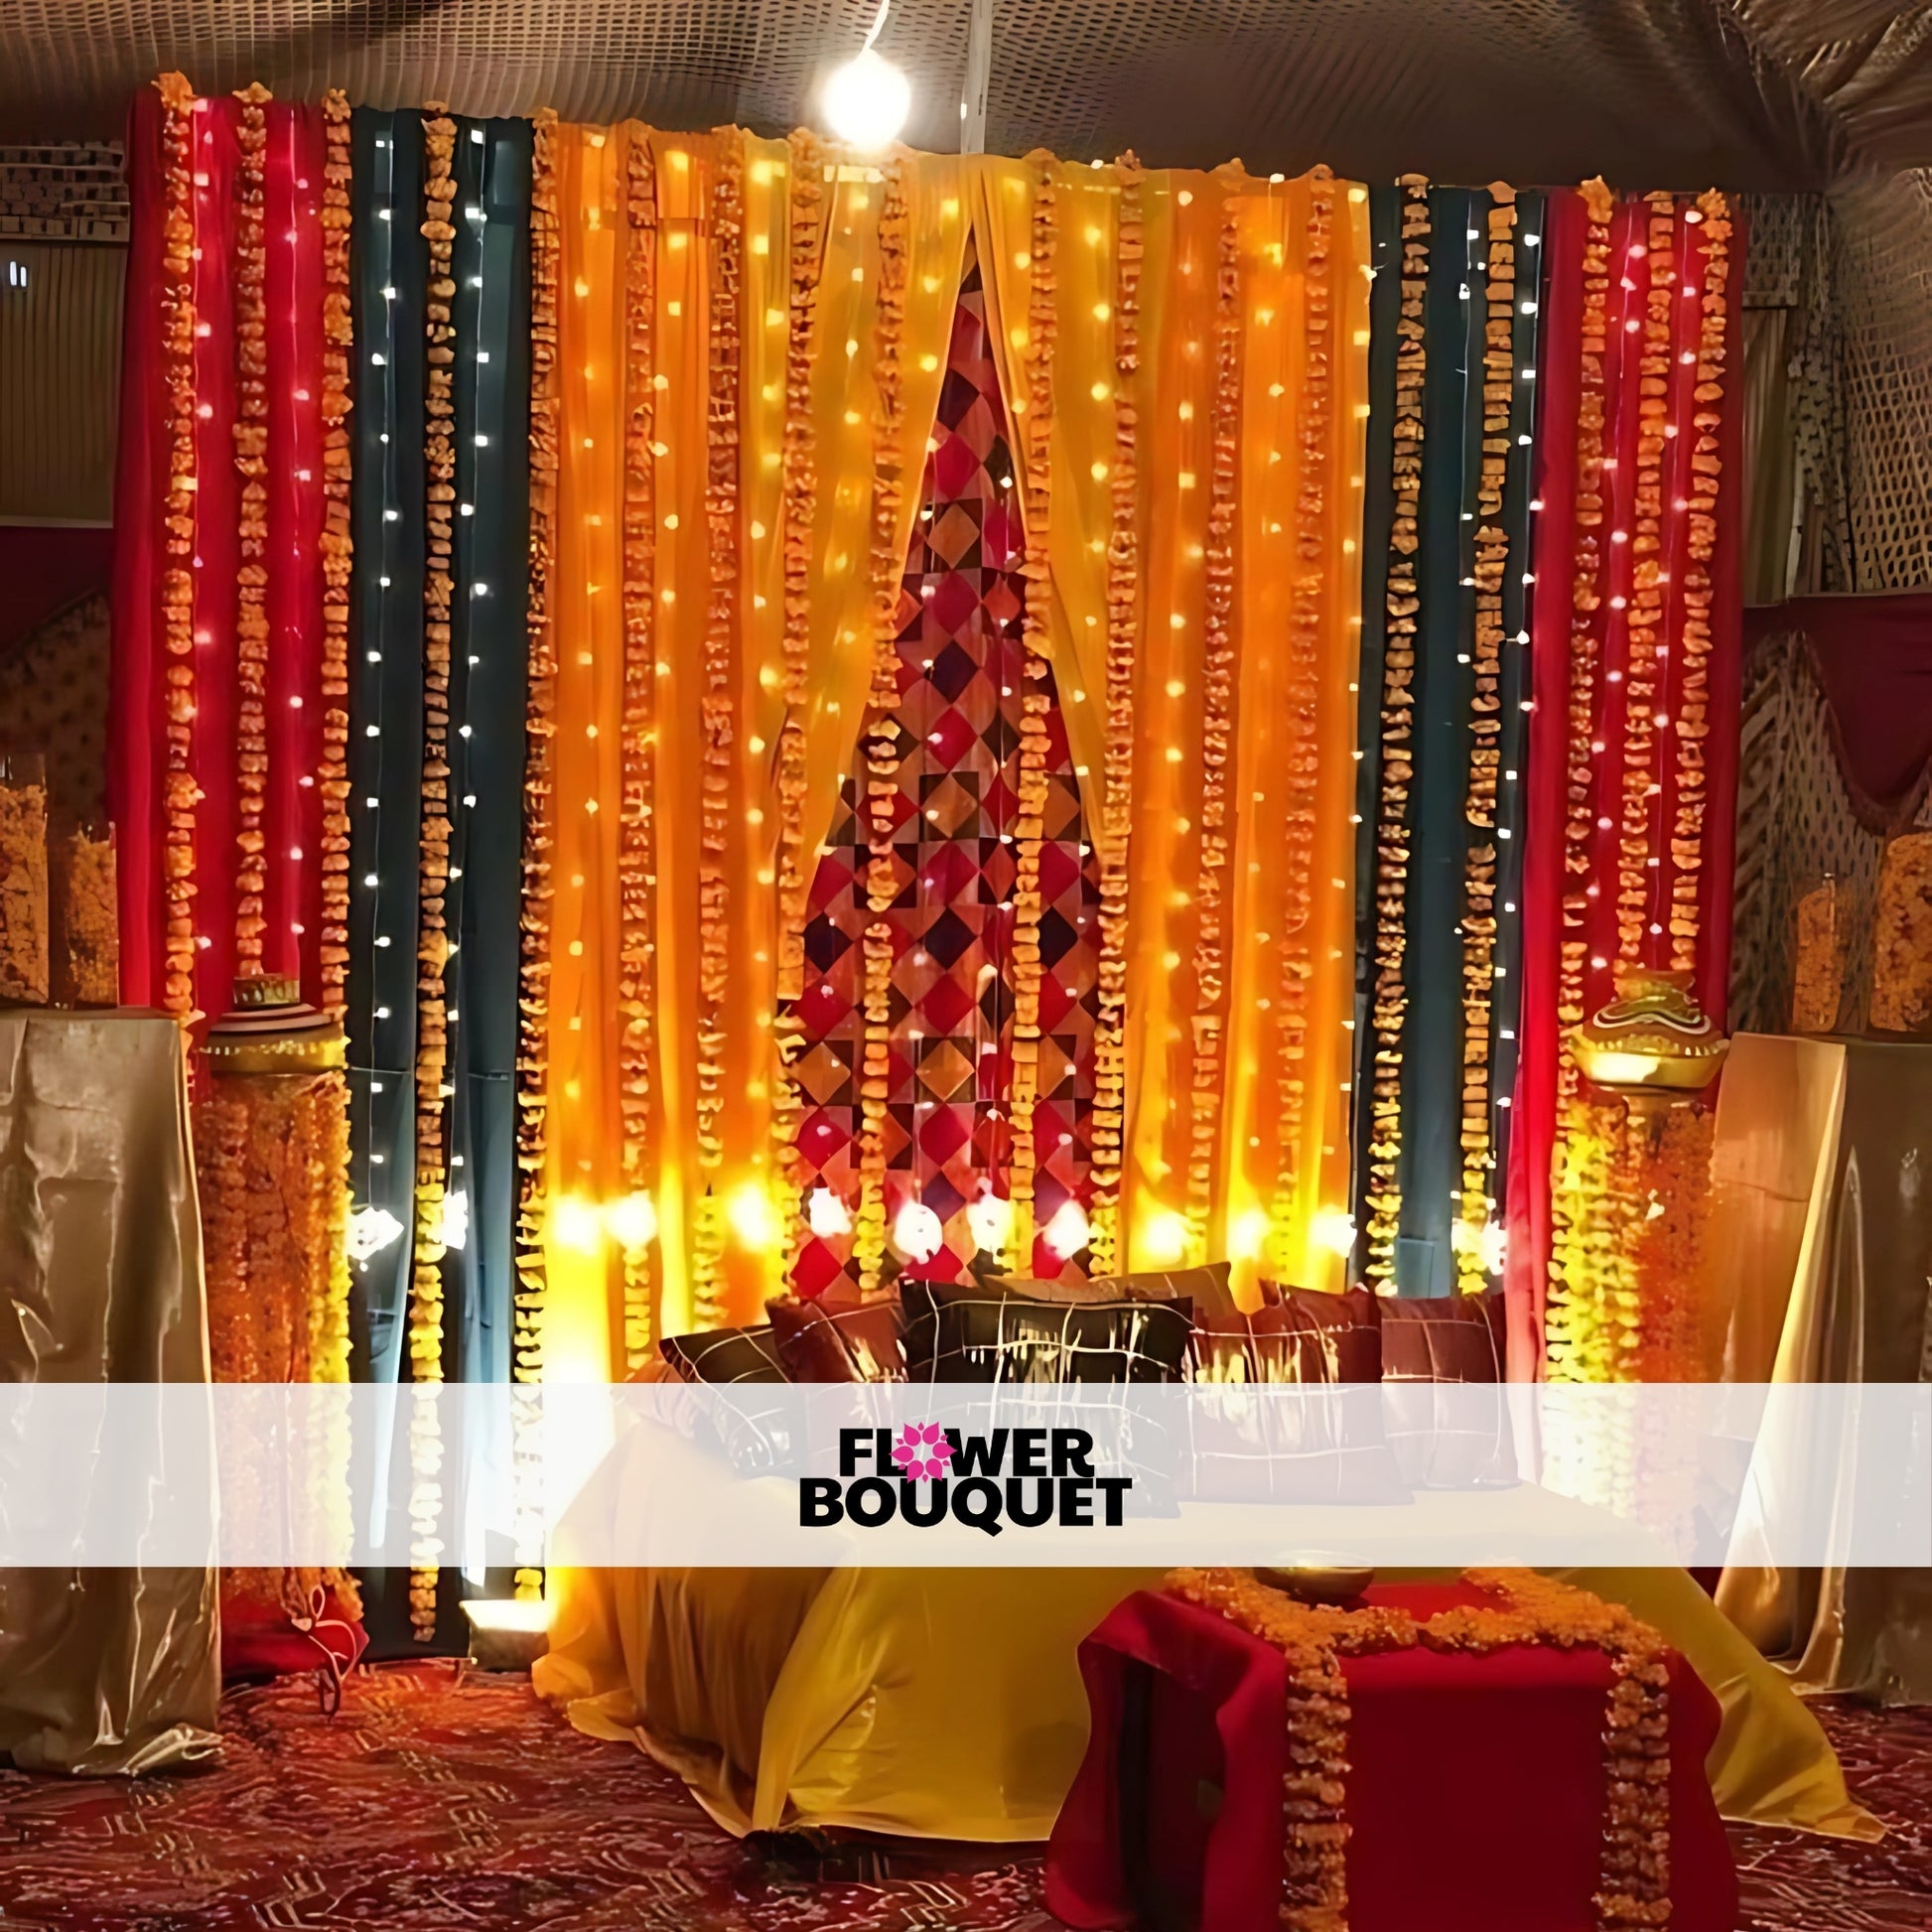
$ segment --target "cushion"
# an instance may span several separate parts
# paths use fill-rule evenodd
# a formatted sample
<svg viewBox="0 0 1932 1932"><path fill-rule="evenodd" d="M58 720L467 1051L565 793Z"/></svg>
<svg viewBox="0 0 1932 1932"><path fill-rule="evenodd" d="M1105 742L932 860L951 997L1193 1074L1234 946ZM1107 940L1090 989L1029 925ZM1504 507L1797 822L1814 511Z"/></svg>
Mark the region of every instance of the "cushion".
<svg viewBox="0 0 1932 1932"><path fill-rule="evenodd" d="M1384 1380L1463 1383L1503 1381L1506 1356L1505 1298L1499 1291L1484 1294L1425 1298L1379 1297L1376 1304L1382 1326L1382 1375Z"/></svg>
<svg viewBox="0 0 1932 1932"><path fill-rule="evenodd" d="M1231 1265L1224 1261L1196 1268L1164 1272L1150 1271L1078 1281L1043 1281L993 1276L977 1283L987 1289L1008 1288L1036 1301L1078 1305L1122 1301L1189 1301L1196 1311L1219 1314L1237 1311L1231 1286Z"/></svg>
<svg viewBox="0 0 1932 1932"><path fill-rule="evenodd" d="M1338 1294L1263 1285L1278 1296L1252 1314L1196 1315L1193 1380L1218 1382L1372 1383L1382 1380L1381 1332L1373 1296L1359 1290Z"/></svg>
<svg viewBox="0 0 1932 1932"><path fill-rule="evenodd" d="M769 1325L709 1330L661 1340L658 1349L682 1382L727 1387L732 1393L700 1403L690 1398L673 1423L692 1440L716 1441L734 1466L744 1474L773 1474L789 1469L796 1460L790 1420L781 1398L759 1394L761 1389L784 1386L786 1378Z"/></svg>
<svg viewBox="0 0 1932 1932"><path fill-rule="evenodd" d="M901 1284L907 1377L913 1382L1085 1383L1173 1382L1183 1378L1191 1333L1192 1308L1187 1301L1126 1299L1073 1303L1027 1295L1013 1284L963 1285L910 1281Z"/></svg>
<svg viewBox="0 0 1932 1932"><path fill-rule="evenodd" d="M1405 1480L1422 1488L1493 1487L1515 1481L1513 1446L1504 1394L1504 1295L1495 1293L1425 1298L1376 1298L1376 1309L1381 1320L1382 1368L1390 1440ZM1462 1397L1439 1400L1436 1391L1445 1385L1479 1385L1494 1390L1493 1403Z"/></svg>
<svg viewBox="0 0 1932 1932"><path fill-rule="evenodd" d="M786 1378L795 1383L890 1383L907 1379L897 1297L884 1296L867 1301L774 1299L765 1305Z"/></svg>
<svg viewBox="0 0 1932 1932"><path fill-rule="evenodd" d="M716 1329L659 1340L659 1351L683 1381L709 1383L783 1383L787 1380L771 1325L762 1325Z"/></svg>

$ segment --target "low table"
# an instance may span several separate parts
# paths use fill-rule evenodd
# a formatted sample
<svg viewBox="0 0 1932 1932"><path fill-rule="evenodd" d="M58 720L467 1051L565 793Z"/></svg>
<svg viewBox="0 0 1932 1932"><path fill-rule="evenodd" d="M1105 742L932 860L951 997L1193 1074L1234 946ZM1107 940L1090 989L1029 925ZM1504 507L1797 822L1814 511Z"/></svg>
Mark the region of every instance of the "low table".
<svg viewBox="0 0 1932 1932"><path fill-rule="evenodd" d="M1482 1656L1416 1648L1342 1660L1351 1706L1346 1793L1348 1932L1595 1932L1605 1777L1601 1733L1612 1669L1601 1651L1522 1646ZM1046 1880L1047 1906L1072 1928L1143 1926L1164 1932L1278 1932L1283 1859L1282 1779L1287 1759L1285 1665L1280 1652L1219 1616L1165 1594L1142 1591L1124 1600L1080 1647L1093 1724L1086 1755L1051 1836ZM1672 1932L1731 1932L1737 1891L1731 1855L1703 1767L1721 1723L1718 1703L1676 1653L1670 1653ZM1373 1587L1367 1601L1405 1608L1420 1620L1455 1604L1486 1600L1473 1587L1456 1584Z"/></svg>

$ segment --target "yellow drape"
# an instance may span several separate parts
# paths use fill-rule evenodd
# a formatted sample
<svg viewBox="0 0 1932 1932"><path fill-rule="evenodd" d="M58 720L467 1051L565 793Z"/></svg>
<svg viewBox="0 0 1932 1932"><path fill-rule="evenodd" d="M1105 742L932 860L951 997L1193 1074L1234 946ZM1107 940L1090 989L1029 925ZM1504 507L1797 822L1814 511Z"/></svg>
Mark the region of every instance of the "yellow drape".
<svg viewBox="0 0 1932 1932"><path fill-rule="evenodd" d="M1243 1285L1262 1269L1306 1285L1340 1287L1341 1260L1321 1237L1347 1210L1349 1029L1352 1017L1353 806L1362 457L1367 412L1367 193L1335 183L1326 274L1332 291L1329 425L1318 512L1311 513L1297 484L1312 181L1259 182L1229 171L1149 173L1139 179L1142 231L1138 367L1128 398L1136 413L1139 602L1128 862L1127 1124L1122 1200L1125 1259L1140 1267L1231 1254ZM1122 173L1052 163L1055 238L1049 634L1067 733L1095 828L1105 799L1108 551L1117 425L1116 305ZM1216 395L1215 325L1223 222L1231 217L1237 246L1240 384L1234 561L1231 846L1223 884L1227 997L1215 1169L1203 1255L1181 1221L1189 1148L1201 831L1208 526ZM1036 162L986 161L974 169L974 199L992 338L1023 466ZM1285 791L1272 782L1283 755L1289 607L1299 577L1316 579L1317 774L1307 923L1284 931L1290 846ZM1301 1126L1286 1137L1279 1104L1283 946L1293 938L1309 952Z"/></svg>
<svg viewBox="0 0 1932 1932"><path fill-rule="evenodd" d="M656 1221L654 1333L681 1333L695 1324L694 1263L707 1219L719 1252L719 1314L747 1320L782 1286L791 1201L773 1189L771 1124L779 916L773 865L779 820L774 763L783 718L783 470L786 349L792 297L790 156L786 145L739 134L672 135L629 124L557 129L560 461L552 593L558 651L550 1089L547 1372L552 1379L605 1379L623 1364L621 1254L604 1210L623 1194L620 972L624 600L626 591L624 436L640 381L650 383L652 687L648 1190ZM810 395L817 481L811 547L811 669L805 752L807 871L853 761L873 653L874 341L878 318L880 172L827 158ZM917 482L936 411L968 218L955 157L907 157L907 284L900 338L903 413L896 455L903 479L897 554L902 555L918 505ZM717 1012L724 1098L715 1164L702 1166L697 1133L703 995L698 830L704 807L705 686L720 547L730 559L728 820L722 897L729 973ZM625 292L628 250L650 246L651 351L647 370L626 357ZM721 537L708 521L713 402L728 410L737 501ZM736 384L714 370L713 309L726 251L737 269ZM738 169L741 224L735 240L716 233L716 192L723 167ZM648 144L654 220L630 222L633 145Z"/></svg>

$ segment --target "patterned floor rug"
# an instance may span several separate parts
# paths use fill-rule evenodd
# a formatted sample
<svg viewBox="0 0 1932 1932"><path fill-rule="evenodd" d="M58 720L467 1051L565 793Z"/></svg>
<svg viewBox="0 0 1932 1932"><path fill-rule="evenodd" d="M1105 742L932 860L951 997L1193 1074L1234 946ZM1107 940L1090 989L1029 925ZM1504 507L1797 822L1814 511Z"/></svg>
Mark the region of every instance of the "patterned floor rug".
<svg viewBox="0 0 1932 1932"><path fill-rule="evenodd" d="M225 1752L219 1766L128 1785L0 1774L0 1926L81 1932L345 1932L394 1927L407 1932L1050 1932L1035 1858L905 1856L848 1859L839 1870L800 1870L775 1852L739 1843L714 1827L673 1779L628 1748L588 1742L533 1700L526 1680L467 1674L444 1662L367 1669L349 1680L340 1717L323 1720L308 1683L288 1680L231 1694L224 1708ZM1923 1932L1932 1921L1932 1711L1886 1714L1823 1708L1854 1789L1892 1829L1884 1844L1864 1848L1754 1830L1734 1833L1743 1886L1740 1932Z"/></svg>

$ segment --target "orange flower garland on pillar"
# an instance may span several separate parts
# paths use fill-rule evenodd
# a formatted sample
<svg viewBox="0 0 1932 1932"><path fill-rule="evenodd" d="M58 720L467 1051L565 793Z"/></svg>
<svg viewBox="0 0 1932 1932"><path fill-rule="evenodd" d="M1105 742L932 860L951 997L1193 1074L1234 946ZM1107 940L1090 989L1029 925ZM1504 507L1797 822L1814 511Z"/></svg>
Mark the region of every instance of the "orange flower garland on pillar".
<svg viewBox="0 0 1932 1932"><path fill-rule="evenodd" d="M1399 1163L1405 994L1406 914L1410 847L1409 803L1414 774L1414 717L1420 591L1417 573L1426 365L1424 319L1431 233L1428 181L1412 174L1401 178L1401 304L1398 331L1392 464L1393 507L1385 599L1386 621L1382 701L1374 990L1370 1009L1375 1044L1370 1100L1371 1125L1365 1198L1367 1209L1365 1276L1379 1293L1395 1291L1395 1246L1401 1210Z"/></svg>
<svg viewBox="0 0 1932 1932"><path fill-rule="evenodd" d="M239 477L236 649L235 790L237 865L235 881L235 958L238 977L260 972L265 925L266 842L262 824L268 762L265 709L269 626L267 612L267 439L265 280L266 272L263 192L268 91L255 82L235 95L241 109L237 138L240 160L234 179L235 207L233 261L236 417L231 429Z"/></svg>
<svg viewBox="0 0 1932 1932"><path fill-rule="evenodd" d="M446 1188L445 1086L448 1047L444 976L450 951L444 908L450 857L449 760L451 616L456 464L454 434L453 223L455 124L437 102L425 123L424 235L429 244L425 448L427 552L424 586L424 724L418 951L418 1032L416 1069L416 1207L409 1344L413 1378L420 1386L442 1380L442 1216ZM413 1630L420 1641L434 1636L439 1542L435 1533L441 1455L433 1411L424 1407L412 1425L414 1546L410 1593Z"/></svg>
<svg viewBox="0 0 1932 1932"><path fill-rule="evenodd" d="M1043 151L1028 157L1036 174L1031 242L1031 280L1027 347L1028 391L1025 426L1029 455L1026 480L1023 645L1026 653L1017 795L1012 972L1014 1002L1009 1102L1008 1195L1013 1209L1012 1249L1030 1266L1034 1242L1034 1206L1037 1161L1035 1116L1038 1087L1040 973L1040 863L1048 785L1048 699L1044 686L1051 655L1049 620L1051 468L1056 322L1054 163Z"/></svg>
<svg viewBox="0 0 1932 1932"><path fill-rule="evenodd" d="M169 478L165 525L167 562L162 591L166 650L165 880L164 995L167 1011L186 1022L195 1016L196 806L202 796L191 769L195 708L193 560L196 504L196 438L193 176L192 147L193 92L183 75L171 72L155 82L163 103L166 209L163 232L164 354L169 395Z"/></svg>
<svg viewBox="0 0 1932 1932"><path fill-rule="evenodd" d="M649 138L636 129L627 140L625 198L628 240L624 269L624 394L622 621L623 633L619 868L621 1058L619 1087L624 1183L631 1195L644 1194L648 1185L647 1144L651 1093L653 806L656 667L653 622L655 548L653 324L657 190ZM654 1285L651 1243L632 1240L623 1243L623 1343L626 1368L641 1367L650 1349Z"/></svg>
<svg viewBox="0 0 1932 1932"><path fill-rule="evenodd" d="M894 554L902 480L897 453L902 404L899 358L907 280L907 210L902 160L896 155L885 165L875 345L874 495L871 558L875 598L874 662L866 736L867 791L862 807L870 851L865 883L870 919L862 939L864 1028L860 1087L860 1188L851 1244L863 1295L880 1287L886 1231L885 1131L890 1085L893 931L888 915L899 890L893 844L897 792L898 680L897 608L902 559Z"/></svg>
<svg viewBox="0 0 1932 1932"><path fill-rule="evenodd" d="M1141 168L1131 151L1120 160L1113 310L1115 450L1110 479L1112 521L1107 556L1105 808L1099 832L1099 936L1092 1127L1090 1264L1094 1276L1112 1275L1120 1266L1121 1166L1126 1112L1126 1000L1137 641L1140 620L1138 410L1140 284L1145 255Z"/></svg>
<svg viewBox="0 0 1932 1932"><path fill-rule="evenodd" d="M530 229L531 299L531 381L529 447L529 523L526 619L528 633L519 938L518 1037L515 1069L517 1199L511 1375L518 1385L542 1381L544 1309L547 1283L545 1208L550 956L553 893L556 642L549 591L554 561L559 451L557 375L559 236L555 164L556 116L546 109L534 120ZM541 1593L541 1464L534 1443L534 1397L518 1393L515 1458L517 1596L529 1601Z"/></svg>
<svg viewBox="0 0 1932 1932"><path fill-rule="evenodd" d="M349 184L352 178L349 107L343 91L333 88L324 97L326 153L322 214L325 288L322 416L324 435L324 525L320 540L323 574L321 696L324 705L318 782L321 806L320 1007L332 1020L345 1013L347 952L349 838L347 814L348 657L349 586L352 558L350 516L351 453L345 422L351 406L349 356L353 339L349 291Z"/></svg>
<svg viewBox="0 0 1932 1932"><path fill-rule="evenodd" d="M1491 1016L1495 981L1497 857L1496 824L1500 760L1503 584L1510 542L1502 518L1514 369L1514 191L1497 184L1487 215L1486 305L1483 391L1483 443L1477 484L1471 744L1465 805L1470 837L1465 858L1463 912L1463 1014L1460 1142L1462 1169L1455 1262L1459 1291L1478 1295L1489 1287L1485 1237L1492 1214L1489 1068Z"/></svg>

